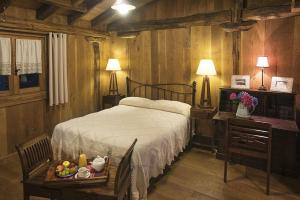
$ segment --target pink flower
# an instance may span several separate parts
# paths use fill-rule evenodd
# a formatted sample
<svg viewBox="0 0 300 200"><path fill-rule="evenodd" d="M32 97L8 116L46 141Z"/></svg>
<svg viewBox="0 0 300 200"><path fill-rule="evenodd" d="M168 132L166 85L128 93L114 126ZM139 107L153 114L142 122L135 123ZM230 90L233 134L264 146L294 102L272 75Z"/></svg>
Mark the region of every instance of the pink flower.
<svg viewBox="0 0 300 200"><path fill-rule="evenodd" d="M249 95L249 94L245 94L247 95L244 95L241 97L241 101L244 105L245 106L248 108L252 108L251 107L253 103L253 99L252 96Z"/></svg>
<svg viewBox="0 0 300 200"><path fill-rule="evenodd" d="M234 99L235 101L237 97L236 93L231 93L229 99L233 101Z"/></svg>

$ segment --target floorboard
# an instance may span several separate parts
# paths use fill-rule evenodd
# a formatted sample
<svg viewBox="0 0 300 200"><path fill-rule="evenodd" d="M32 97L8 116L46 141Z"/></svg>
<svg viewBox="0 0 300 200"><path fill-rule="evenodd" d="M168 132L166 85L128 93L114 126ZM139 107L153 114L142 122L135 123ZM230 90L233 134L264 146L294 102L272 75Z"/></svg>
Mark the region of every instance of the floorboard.
<svg viewBox="0 0 300 200"><path fill-rule="evenodd" d="M265 173L258 170L248 168L248 178L245 177L245 167L238 165L229 165L229 175L227 184L223 184L223 161L216 160L212 153L196 149L192 149L182 155L178 161L174 164L169 172L157 183L148 196L148 200L300 200L300 180L276 175L272 175L271 180L271 196L265 195ZM0 200L20 200L22 199L21 170L20 164L16 154L0 161ZM33 198L30 200L43 200L43 198Z"/></svg>

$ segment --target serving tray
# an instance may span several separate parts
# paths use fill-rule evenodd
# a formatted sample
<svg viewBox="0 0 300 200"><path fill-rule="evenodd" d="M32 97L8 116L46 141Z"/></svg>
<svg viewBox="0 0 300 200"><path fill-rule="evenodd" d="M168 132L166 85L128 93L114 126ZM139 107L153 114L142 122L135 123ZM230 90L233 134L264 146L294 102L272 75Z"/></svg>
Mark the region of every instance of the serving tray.
<svg viewBox="0 0 300 200"><path fill-rule="evenodd" d="M55 170L56 172L56 166L62 162L60 161L53 161L48 170L44 182L45 185L49 187L54 187L59 186L60 188L65 187L71 187L82 186L80 187L87 185L87 186L92 185L103 184L107 183L107 182L109 178L109 171L110 161L109 157L106 161L104 168L99 172L93 171L95 170L90 170L90 177L88 178L75 178L75 175L68 177L62 178L57 176ZM91 164L89 159L87 168L91 168Z"/></svg>

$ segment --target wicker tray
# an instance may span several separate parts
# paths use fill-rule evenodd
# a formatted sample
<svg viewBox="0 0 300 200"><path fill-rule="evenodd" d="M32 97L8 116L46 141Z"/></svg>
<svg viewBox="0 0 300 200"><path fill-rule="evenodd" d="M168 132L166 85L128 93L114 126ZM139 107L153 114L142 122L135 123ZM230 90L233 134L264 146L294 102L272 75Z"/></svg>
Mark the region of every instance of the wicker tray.
<svg viewBox="0 0 300 200"><path fill-rule="evenodd" d="M45 185L50 187L54 187L59 186L60 188L62 187L66 187L87 186L92 185L103 184L107 183L107 182L109 178L109 173L110 159L108 158L102 171L98 172L91 172L91 174L89 178L75 178L75 175L70 177L62 178L57 176L55 172L56 168L57 165L61 163L61 161L53 161L48 170L44 182ZM89 159L88 161L88 166L91 165Z"/></svg>

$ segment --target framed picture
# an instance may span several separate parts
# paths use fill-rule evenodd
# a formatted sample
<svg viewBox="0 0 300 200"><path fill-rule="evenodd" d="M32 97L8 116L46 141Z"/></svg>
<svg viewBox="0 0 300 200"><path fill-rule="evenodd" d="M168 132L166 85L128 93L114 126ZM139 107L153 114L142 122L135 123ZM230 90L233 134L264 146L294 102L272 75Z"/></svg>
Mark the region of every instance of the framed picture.
<svg viewBox="0 0 300 200"><path fill-rule="evenodd" d="M242 89L250 89L250 75L232 75L231 80L231 88Z"/></svg>
<svg viewBox="0 0 300 200"><path fill-rule="evenodd" d="M272 77L272 79L270 91L274 91L283 92L291 93L292 92L293 84L293 78L287 77Z"/></svg>

